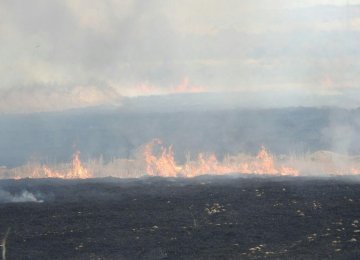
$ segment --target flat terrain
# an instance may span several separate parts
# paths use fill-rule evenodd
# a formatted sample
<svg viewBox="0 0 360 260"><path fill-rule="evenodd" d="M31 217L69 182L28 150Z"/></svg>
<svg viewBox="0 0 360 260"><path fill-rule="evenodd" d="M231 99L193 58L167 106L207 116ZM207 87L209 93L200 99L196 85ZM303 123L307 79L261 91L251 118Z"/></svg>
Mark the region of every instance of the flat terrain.
<svg viewBox="0 0 360 260"><path fill-rule="evenodd" d="M260 258L277 259L360 259L360 179L338 178L317 179L311 178L260 178L228 177L224 178L202 177L191 180L180 179L145 178L136 180L107 179L70 181L53 179L33 180L0 180L0 190L14 196L27 190L43 203L29 202L13 203L9 198L0 202L0 237L6 232L7 228L11 228L7 243L7 255L9 260L18 259L256 259Z"/></svg>

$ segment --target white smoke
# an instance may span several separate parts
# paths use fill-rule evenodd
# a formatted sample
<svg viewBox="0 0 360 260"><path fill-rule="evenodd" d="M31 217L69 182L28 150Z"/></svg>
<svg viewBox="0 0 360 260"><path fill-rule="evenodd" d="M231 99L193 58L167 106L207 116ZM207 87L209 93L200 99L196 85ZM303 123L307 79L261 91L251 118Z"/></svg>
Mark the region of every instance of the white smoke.
<svg viewBox="0 0 360 260"><path fill-rule="evenodd" d="M13 203L32 202L41 203L44 201L40 199L39 199L32 193L26 190L23 191L19 194L14 194L14 195L7 191L3 190L0 189L0 203Z"/></svg>
<svg viewBox="0 0 360 260"><path fill-rule="evenodd" d="M19 113L40 112L57 111L95 106L112 105L121 105L122 99L121 95L113 88L105 86L81 86L59 87L44 86L40 85L41 86L31 86L19 88L0 89L0 113Z"/></svg>

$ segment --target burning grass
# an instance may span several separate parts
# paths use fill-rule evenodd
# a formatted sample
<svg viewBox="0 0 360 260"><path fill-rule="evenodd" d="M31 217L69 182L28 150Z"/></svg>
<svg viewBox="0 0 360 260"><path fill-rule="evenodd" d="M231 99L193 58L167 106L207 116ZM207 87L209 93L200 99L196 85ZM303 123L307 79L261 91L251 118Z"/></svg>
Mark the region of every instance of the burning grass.
<svg viewBox="0 0 360 260"><path fill-rule="evenodd" d="M146 175L150 176L171 177L193 177L210 174L211 175L248 174L277 176L342 175L360 175L360 158L341 155L326 151L319 151L315 153L299 156L275 156L268 152L265 147L261 147L260 151L255 156L246 154L229 155L225 156L223 160L219 160L215 154L200 153L194 158L188 158L183 164L179 164L175 159L174 151L172 146L167 147L163 145L160 139L155 139L140 148L141 154L133 159L126 159L118 158L106 163L101 160L90 160L83 164L80 159L80 152L74 152L71 163L65 164L49 165L38 163L29 163L23 166L11 169L0 169L0 177L5 178L48 178L81 179L111 176L123 178L136 178Z"/></svg>

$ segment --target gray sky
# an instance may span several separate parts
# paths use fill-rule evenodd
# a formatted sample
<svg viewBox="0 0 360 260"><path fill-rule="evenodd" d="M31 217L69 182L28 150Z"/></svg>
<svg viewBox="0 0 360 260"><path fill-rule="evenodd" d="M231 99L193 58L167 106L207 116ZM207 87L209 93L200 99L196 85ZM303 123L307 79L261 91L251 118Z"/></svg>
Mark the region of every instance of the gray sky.
<svg viewBox="0 0 360 260"><path fill-rule="evenodd" d="M360 88L360 0L337 0L333 1L311 0L298 1L278 0L228 0L224 1L210 0L118 0L50 0L0 0L0 112L58 110L74 107L121 102L121 96L182 92L217 91L239 91L268 92L277 91L325 95L354 95Z"/></svg>

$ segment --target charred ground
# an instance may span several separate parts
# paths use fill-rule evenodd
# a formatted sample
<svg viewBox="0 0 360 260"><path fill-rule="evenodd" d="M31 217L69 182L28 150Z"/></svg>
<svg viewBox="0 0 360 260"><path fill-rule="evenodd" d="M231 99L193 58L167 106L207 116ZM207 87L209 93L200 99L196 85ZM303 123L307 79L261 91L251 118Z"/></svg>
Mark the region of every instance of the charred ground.
<svg viewBox="0 0 360 260"><path fill-rule="evenodd" d="M0 235L4 234L7 228L12 228L7 243L8 259L233 259L264 258L275 259L282 258L305 259L330 258L343 259L358 259L360 255L360 183L357 179L339 178L316 179L312 178L254 178L232 177L220 178L203 177L192 179L176 179L146 178L134 180L105 179L76 181L52 179L28 180L4 180L0 182L0 189L15 195L26 190L45 202L39 203L0 203Z"/></svg>

